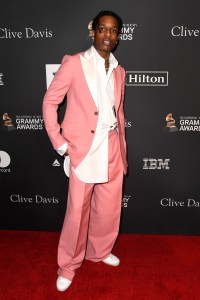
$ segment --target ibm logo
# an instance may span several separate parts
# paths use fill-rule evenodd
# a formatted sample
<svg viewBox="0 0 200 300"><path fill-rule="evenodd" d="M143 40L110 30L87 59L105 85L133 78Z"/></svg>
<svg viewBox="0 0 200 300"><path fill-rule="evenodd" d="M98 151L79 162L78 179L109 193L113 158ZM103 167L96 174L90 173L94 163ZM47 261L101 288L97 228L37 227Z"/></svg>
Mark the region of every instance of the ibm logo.
<svg viewBox="0 0 200 300"><path fill-rule="evenodd" d="M162 169L169 170L169 165L170 159L161 159L147 158L143 158L143 169L158 169L158 170Z"/></svg>

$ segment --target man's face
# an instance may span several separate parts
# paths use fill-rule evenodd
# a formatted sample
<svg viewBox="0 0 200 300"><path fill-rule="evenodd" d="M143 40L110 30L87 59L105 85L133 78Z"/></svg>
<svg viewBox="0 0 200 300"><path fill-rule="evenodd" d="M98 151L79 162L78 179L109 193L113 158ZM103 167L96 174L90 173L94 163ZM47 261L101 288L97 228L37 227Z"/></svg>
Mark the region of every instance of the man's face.
<svg viewBox="0 0 200 300"><path fill-rule="evenodd" d="M119 36L118 21L112 16L102 16L99 21L99 22L96 27L97 28L93 31L94 41L94 46L101 56L105 56L107 52L108 53L109 53L114 49L119 38Z"/></svg>

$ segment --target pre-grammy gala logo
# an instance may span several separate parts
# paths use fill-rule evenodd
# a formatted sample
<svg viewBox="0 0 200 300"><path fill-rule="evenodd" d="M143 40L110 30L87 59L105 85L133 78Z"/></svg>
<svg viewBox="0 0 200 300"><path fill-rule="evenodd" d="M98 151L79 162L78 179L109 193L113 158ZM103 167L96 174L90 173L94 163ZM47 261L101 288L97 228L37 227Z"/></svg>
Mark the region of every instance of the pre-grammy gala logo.
<svg viewBox="0 0 200 300"><path fill-rule="evenodd" d="M16 124L16 128L19 130L42 130L43 128L43 123L44 121L42 116L29 116L23 115L21 116L16 116L16 121L15 119Z"/></svg>
<svg viewBox="0 0 200 300"><path fill-rule="evenodd" d="M129 86L168 86L168 72L166 71L127 71L126 74L126 85Z"/></svg>
<svg viewBox="0 0 200 300"><path fill-rule="evenodd" d="M124 195L122 199L122 205L120 205L124 208L127 208L129 203L130 198L131 200L131 195Z"/></svg>
<svg viewBox="0 0 200 300"><path fill-rule="evenodd" d="M127 41L127 40L129 41L133 39L133 35L136 28L137 28L137 24L123 24L123 25L120 36L120 40Z"/></svg>
<svg viewBox="0 0 200 300"><path fill-rule="evenodd" d="M14 123L7 112L5 112L2 117L3 121L3 124L2 129L5 131L12 131L16 129L19 130L42 130L44 121L42 116L38 116L22 115L17 115L15 118L15 125L12 123Z"/></svg>
<svg viewBox="0 0 200 300"><path fill-rule="evenodd" d="M136 29L137 25L138 24L132 24L128 23L130 24L123 24L123 27L122 27L120 35L119 34L120 40L124 40L129 41L133 39L134 30ZM91 20L88 24L89 36L92 37L92 22Z"/></svg>
<svg viewBox="0 0 200 300"><path fill-rule="evenodd" d="M0 39L20 39L24 38L29 39L33 38L37 39L46 38L52 38L54 33L46 28L44 29L37 29L29 27L25 27L22 31L18 31L8 28L0 28Z"/></svg>
<svg viewBox="0 0 200 300"><path fill-rule="evenodd" d="M4 85L3 78L3 73L0 73L0 85Z"/></svg>
<svg viewBox="0 0 200 300"><path fill-rule="evenodd" d="M193 131L199 132L200 130L200 117L194 116L181 116L180 119L180 127L179 131L191 131L195 132Z"/></svg>
<svg viewBox="0 0 200 300"><path fill-rule="evenodd" d="M180 116L178 121L176 121L171 112L166 116L166 124L164 128L163 129L164 131L169 133L178 132L200 132L200 116ZM178 128L176 125L178 122Z"/></svg>

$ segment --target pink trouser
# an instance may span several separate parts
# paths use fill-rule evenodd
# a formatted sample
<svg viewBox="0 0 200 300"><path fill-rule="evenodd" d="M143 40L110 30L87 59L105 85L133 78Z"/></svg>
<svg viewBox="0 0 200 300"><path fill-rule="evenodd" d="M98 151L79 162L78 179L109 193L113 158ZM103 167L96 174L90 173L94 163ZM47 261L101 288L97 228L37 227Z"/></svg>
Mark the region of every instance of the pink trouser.
<svg viewBox="0 0 200 300"><path fill-rule="evenodd" d="M58 264L59 266L58 275L66 278L72 280L76 271L81 265L84 259L90 260L96 262L100 261L107 257L110 253L118 236L120 219L122 195L123 170L119 146L119 141L117 131L115 130L109 132L109 182L97 184L81 182L71 169L70 173L67 208L59 243L58 248Z"/></svg>

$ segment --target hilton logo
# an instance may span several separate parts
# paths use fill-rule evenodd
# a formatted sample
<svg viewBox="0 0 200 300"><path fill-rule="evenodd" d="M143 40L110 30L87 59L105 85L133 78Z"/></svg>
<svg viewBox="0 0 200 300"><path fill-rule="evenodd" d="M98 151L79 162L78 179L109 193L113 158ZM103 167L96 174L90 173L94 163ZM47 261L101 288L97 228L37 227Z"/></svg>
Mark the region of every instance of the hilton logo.
<svg viewBox="0 0 200 300"><path fill-rule="evenodd" d="M126 85L129 86L168 86L168 72L166 71L127 71L126 74Z"/></svg>
<svg viewBox="0 0 200 300"><path fill-rule="evenodd" d="M2 78L3 77L3 73L0 73L0 85L4 85Z"/></svg>
<svg viewBox="0 0 200 300"><path fill-rule="evenodd" d="M146 158L143 158L143 169L158 169L158 170L162 169L169 170L169 165L170 159L165 159L163 162L163 159Z"/></svg>

